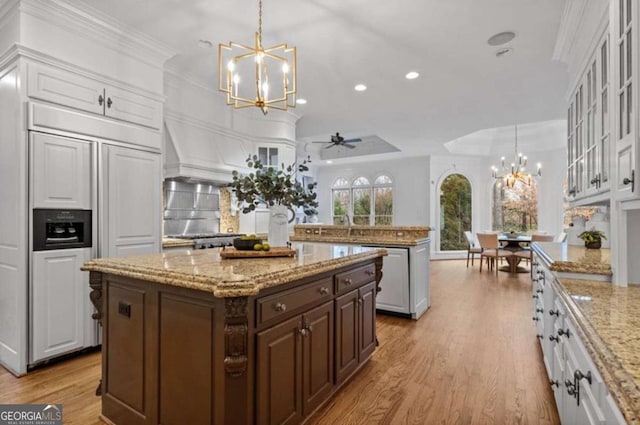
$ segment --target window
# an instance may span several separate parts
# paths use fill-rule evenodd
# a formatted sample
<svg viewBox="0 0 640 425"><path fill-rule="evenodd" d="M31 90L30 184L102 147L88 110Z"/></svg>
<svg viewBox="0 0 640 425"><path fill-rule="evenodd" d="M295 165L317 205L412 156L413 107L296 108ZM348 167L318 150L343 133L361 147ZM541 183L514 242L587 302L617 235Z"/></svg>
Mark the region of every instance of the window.
<svg viewBox="0 0 640 425"><path fill-rule="evenodd" d="M499 180L494 184L493 193L492 222L492 229L497 231L512 232L529 232L537 230L537 188L534 180L529 185L517 180L513 188L509 188Z"/></svg>
<svg viewBox="0 0 640 425"><path fill-rule="evenodd" d="M369 180L364 177L358 177L353 181L352 196L353 204L352 208L353 214L353 224L364 225L370 225L371 205L371 186Z"/></svg>
<svg viewBox="0 0 640 425"><path fill-rule="evenodd" d="M376 178L373 191L374 195L374 225L392 225L393 209L393 196L392 181L390 177L385 175L382 175Z"/></svg>
<svg viewBox="0 0 640 425"><path fill-rule="evenodd" d="M261 163L266 166L278 167L278 148L258 147L258 157Z"/></svg>
<svg viewBox="0 0 640 425"><path fill-rule="evenodd" d="M333 211L332 218L333 224L344 224L344 217L348 214L350 199L350 191L348 181L342 177L336 180L333 186L332 193L332 199Z"/></svg>
<svg viewBox="0 0 640 425"><path fill-rule="evenodd" d="M468 179L462 175L458 174L452 174L445 178L441 185L440 192L440 218L441 216L440 247L440 251L463 250L467 248L467 243L464 232L471 230L472 213L471 200L471 185Z"/></svg>
<svg viewBox="0 0 640 425"><path fill-rule="evenodd" d="M338 178L332 188L332 203L333 207L332 220L333 224L344 225L350 223L360 225L391 225L393 214L393 181L388 175L380 175L374 181L373 186L368 178L361 176L354 179L350 185L346 178Z"/></svg>

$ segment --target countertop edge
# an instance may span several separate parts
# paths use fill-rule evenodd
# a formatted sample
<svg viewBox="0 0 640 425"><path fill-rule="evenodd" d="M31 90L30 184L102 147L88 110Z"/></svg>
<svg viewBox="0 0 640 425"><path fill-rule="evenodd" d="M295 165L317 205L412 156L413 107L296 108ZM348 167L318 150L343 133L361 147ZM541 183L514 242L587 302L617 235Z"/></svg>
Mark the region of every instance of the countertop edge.
<svg viewBox="0 0 640 425"><path fill-rule="evenodd" d="M289 239L293 242L326 243L341 243L362 245L371 246L378 246L382 247L387 246L400 246L402 247L407 246L409 247L424 244L430 241L429 237L408 240L386 239L365 240L352 237L348 238L338 237L315 237L295 236L291 235Z"/></svg>
<svg viewBox="0 0 640 425"><path fill-rule="evenodd" d="M108 259L89 260L81 267L82 271L98 272L149 281L156 283L196 290L209 293L219 298L254 296L259 294L260 290L286 284L307 277L356 264L365 260L381 257L388 255L384 249L378 249L359 253L322 262L257 276L252 279L233 281L226 281L214 278L170 271L140 266L125 266L121 265L115 266L108 263ZM221 261L234 261L234 259L222 259Z"/></svg>
<svg viewBox="0 0 640 425"><path fill-rule="evenodd" d="M584 344L609 390L625 419L629 425L640 425L640 389L636 384L634 379L626 370L615 355L601 338L589 320L575 303L567 290L562 284L561 279L555 279L550 282L568 307L568 312L577 329ZM634 398L631 392L636 393Z"/></svg>

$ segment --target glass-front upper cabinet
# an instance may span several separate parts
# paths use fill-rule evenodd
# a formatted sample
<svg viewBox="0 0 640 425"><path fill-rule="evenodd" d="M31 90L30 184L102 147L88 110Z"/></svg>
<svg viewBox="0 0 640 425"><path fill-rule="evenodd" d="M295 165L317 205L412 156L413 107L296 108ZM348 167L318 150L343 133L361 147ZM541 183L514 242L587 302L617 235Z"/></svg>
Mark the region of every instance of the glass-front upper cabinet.
<svg viewBox="0 0 640 425"><path fill-rule="evenodd" d="M638 143L635 136L636 132L637 119L634 112L637 97L635 92L637 85L635 81L637 72L636 67L637 34L638 10L638 3L634 0L619 0L614 2L615 15L613 36L615 41L615 57L613 61L616 93L615 112L615 126L617 177L615 184L617 199L623 200L637 198L639 191L635 182L635 174L638 159L637 155Z"/></svg>
<svg viewBox="0 0 640 425"><path fill-rule="evenodd" d="M609 113L610 107L608 56L609 58L608 30L604 30L600 39L596 45L582 73L570 98L567 116L568 180L568 195L570 201L586 200L585 203L600 201L600 194L609 190L610 170L610 156ZM599 198L591 198L598 194Z"/></svg>

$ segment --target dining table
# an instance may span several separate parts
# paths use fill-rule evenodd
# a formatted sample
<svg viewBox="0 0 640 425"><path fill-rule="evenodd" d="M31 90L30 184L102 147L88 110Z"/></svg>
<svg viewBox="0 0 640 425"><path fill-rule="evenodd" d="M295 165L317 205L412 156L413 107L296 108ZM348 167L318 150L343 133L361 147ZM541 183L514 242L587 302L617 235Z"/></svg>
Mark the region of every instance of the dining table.
<svg viewBox="0 0 640 425"><path fill-rule="evenodd" d="M502 245L501 249L515 252L525 250L531 242L532 239L530 235L525 235L508 233L504 233L498 235L498 240ZM515 273L526 273L530 271L528 269L519 265L523 257L512 255L514 256L505 257L507 261L508 265L499 268L500 271Z"/></svg>

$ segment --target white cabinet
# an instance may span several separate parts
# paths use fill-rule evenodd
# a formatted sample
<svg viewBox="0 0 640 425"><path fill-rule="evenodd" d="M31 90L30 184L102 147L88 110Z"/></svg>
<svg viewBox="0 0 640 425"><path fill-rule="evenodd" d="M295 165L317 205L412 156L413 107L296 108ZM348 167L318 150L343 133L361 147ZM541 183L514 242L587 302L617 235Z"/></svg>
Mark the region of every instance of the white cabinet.
<svg viewBox="0 0 640 425"><path fill-rule="evenodd" d="M64 70L37 63L29 63L28 68L28 74L27 93L30 98L39 99L81 110L156 129L160 129L162 124L162 103L139 94L81 75Z"/></svg>
<svg viewBox="0 0 640 425"><path fill-rule="evenodd" d="M605 29L584 68L569 99L567 115L568 181L568 199L580 203L598 202L607 197L610 187L610 118L611 100L610 96L609 47L609 31Z"/></svg>
<svg viewBox="0 0 640 425"><path fill-rule="evenodd" d="M30 140L32 173L31 183L32 203L33 208L91 209L92 181L92 143L70 138L35 132L30 132Z"/></svg>
<svg viewBox="0 0 640 425"><path fill-rule="evenodd" d="M613 15L611 16L612 28L612 45L614 72L613 71L615 94L615 124L614 129L617 172L617 180L615 184L616 196L617 200L638 199L640 192L635 178L638 168L638 126L637 100L638 96L637 69L638 24L640 13L637 2L627 1L612 1L612 7Z"/></svg>
<svg viewBox="0 0 640 425"><path fill-rule="evenodd" d="M79 271L84 262L90 259L91 248L74 249L33 252L32 257L33 265L32 269L31 304L32 317L31 330L31 363L92 345L94 341L85 341L88 327L96 325L87 306L89 273Z"/></svg>
<svg viewBox="0 0 640 425"><path fill-rule="evenodd" d="M140 254L160 252L161 226L160 222L161 208L161 163L160 154L104 144L102 155L103 186L101 204L106 210L106 219L101 230L102 248L101 257L119 257Z"/></svg>
<svg viewBox="0 0 640 425"><path fill-rule="evenodd" d="M535 253L533 264L534 270L532 282L533 292L533 317L536 327L537 335L540 340L544 361L552 390L553 389L560 420L563 425L621 425L626 423L619 410L608 391L600 374L584 345L578 332L576 325L568 315L568 307L555 288L555 276Z"/></svg>
<svg viewBox="0 0 640 425"><path fill-rule="evenodd" d="M383 258L383 276L380 285L381 291L377 294L376 301L376 308L382 310L393 312L408 314L410 313L409 304L409 285L404 282L409 282L409 252L407 248L385 248L389 255Z"/></svg>

